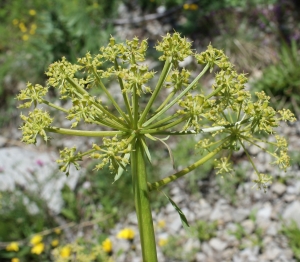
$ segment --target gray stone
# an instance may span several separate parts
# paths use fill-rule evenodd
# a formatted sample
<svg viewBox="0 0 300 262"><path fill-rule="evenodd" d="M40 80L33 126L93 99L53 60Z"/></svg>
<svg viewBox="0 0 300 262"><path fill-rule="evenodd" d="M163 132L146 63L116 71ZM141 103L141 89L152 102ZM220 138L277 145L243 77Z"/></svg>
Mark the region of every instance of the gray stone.
<svg viewBox="0 0 300 262"><path fill-rule="evenodd" d="M186 253L187 251L187 253L192 251L194 250L198 250L196 251L200 250L200 243L198 239L189 238L184 245L184 249Z"/></svg>
<svg viewBox="0 0 300 262"><path fill-rule="evenodd" d="M260 209L258 211L256 215L257 216L257 220L261 219L265 219L266 220L270 219L271 214L272 212L272 208L271 204L267 202L268 203L265 203L263 207Z"/></svg>
<svg viewBox="0 0 300 262"><path fill-rule="evenodd" d="M9 147L9 148L0 148L0 155L2 172L0 174L1 183L0 184L0 191L7 191L5 190L13 191L15 188L20 186L38 195L45 200L49 208L57 214L60 210L63 203L61 195L61 190L66 183L71 189L74 189L80 174L83 170L77 171L72 165L70 169L70 174L67 178L65 174L58 171L58 166L55 160L59 158L54 153L42 152L32 149L32 147L25 148Z"/></svg>
<svg viewBox="0 0 300 262"><path fill-rule="evenodd" d="M215 206L215 207L211 214L210 215L209 219L212 221L219 220L223 217L223 213L220 207L221 206Z"/></svg>
<svg viewBox="0 0 300 262"><path fill-rule="evenodd" d="M287 202L292 202L296 200L297 196L293 194L288 194L290 195L285 194L284 197L284 201Z"/></svg>
<svg viewBox="0 0 300 262"><path fill-rule="evenodd" d="M294 220L297 224L299 228L300 226L300 200L299 202L298 200L293 202L287 206L283 213L283 219L288 223L289 223Z"/></svg>
<svg viewBox="0 0 300 262"><path fill-rule="evenodd" d="M224 250L225 250L226 246L227 248L227 243L217 238L212 238L211 240L210 238L209 244L213 249L220 252Z"/></svg>
<svg viewBox="0 0 300 262"><path fill-rule="evenodd" d="M272 192L273 192L280 196L285 193L286 189L286 186L284 184L277 182L273 184L272 184L271 188Z"/></svg>
<svg viewBox="0 0 300 262"><path fill-rule="evenodd" d="M265 253L264 251L266 259L270 261L272 261L277 258L282 251L282 250L277 247L274 247L270 248L266 248Z"/></svg>
<svg viewBox="0 0 300 262"><path fill-rule="evenodd" d="M203 242L201 246L201 248L204 254L208 257L213 257L214 253L213 249L212 248L207 242Z"/></svg>
<svg viewBox="0 0 300 262"><path fill-rule="evenodd" d="M233 220L238 223L244 220L249 216L250 212L250 210L248 209L243 208L239 208L237 209L236 209L232 212Z"/></svg>
<svg viewBox="0 0 300 262"><path fill-rule="evenodd" d="M252 220L248 219L246 220L245 220L241 222L241 226L242 226L246 234L248 235L252 234L255 228L255 224Z"/></svg>
<svg viewBox="0 0 300 262"><path fill-rule="evenodd" d="M207 261L206 258L205 254L201 252L197 252L199 253L196 253L195 257L195 261L200 261L198 262L203 261Z"/></svg>
<svg viewBox="0 0 300 262"><path fill-rule="evenodd" d="M7 143L8 139L6 137L2 136L0 136L0 149L2 146L3 148L6 143Z"/></svg>
<svg viewBox="0 0 300 262"><path fill-rule="evenodd" d="M271 222L266 232L266 234L267 234L274 237L278 234L279 227L278 222Z"/></svg>
<svg viewBox="0 0 300 262"><path fill-rule="evenodd" d="M168 229L169 230L173 233L177 232L182 227L182 223L179 215L176 211L176 213L170 214L167 219L167 221L168 221L166 226Z"/></svg>

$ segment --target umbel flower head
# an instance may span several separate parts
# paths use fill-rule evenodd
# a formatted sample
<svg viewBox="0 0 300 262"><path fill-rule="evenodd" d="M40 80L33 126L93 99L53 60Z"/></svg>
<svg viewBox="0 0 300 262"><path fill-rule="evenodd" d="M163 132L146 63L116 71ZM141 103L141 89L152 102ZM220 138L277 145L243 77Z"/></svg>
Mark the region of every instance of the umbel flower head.
<svg viewBox="0 0 300 262"><path fill-rule="evenodd" d="M93 137L93 143L88 151L79 153L75 147L61 149L59 162L61 171L69 173L70 164L80 168L79 162L86 157L96 160L95 170L99 170L107 166L115 176L115 180L119 179L128 165L134 163L137 152L137 145L141 146L144 155L151 163L151 153L148 146L150 141L162 143L169 148L162 137L192 135L201 133L201 139L196 145L202 158L190 166L169 177L149 185L150 190L158 188L186 174L217 154L222 156L214 162L218 174L233 173L233 166L230 160L233 152L240 149L244 149L257 175L255 182L259 188L265 188L271 176L259 173L247 149L249 145L253 145L270 154L274 159L273 163L285 170L290 166L286 139L278 136L275 130L282 121L295 121L295 116L287 109L277 111L270 106L269 97L263 92L258 92L253 96L245 89L246 75L237 72L223 51L209 45L206 51L198 53L191 49L192 43L176 32L165 36L155 46L156 50L162 53L158 60L164 61L164 67L160 73L151 72L145 62L146 51L148 47L147 40L140 41L137 37L124 43L117 43L112 36L107 46L100 48L99 54L93 55L88 53L76 63L71 63L64 58L50 65L46 73L49 78L45 87L28 83L27 88L21 91L17 99L25 102L20 108L35 106L28 116L20 114L24 123L21 127L23 135L22 141L29 144L35 144L39 135L47 142L49 140L48 133ZM55 126L55 119L46 111L36 106L41 103L60 111L70 122L70 128L62 128ZM191 73L186 69L179 67L179 62L184 60L188 56L193 56L198 64L203 65L195 78L191 78ZM61 99L70 99L72 106L65 108L47 101L47 92L50 87L58 90ZM200 77L216 68L215 81L210 90L203 90L198 84ZM118 84L123 103L116 101L115 91L111 91L103 82L114 82ZM169 94L163 102L155 103L160 93L166 87ZM90 94L90 89L101 89L103 96L97 97ZM152 85L152 81L155 74L159 75L157 83ZM168 114L173 107L178 109L175 113Z"/></svg>

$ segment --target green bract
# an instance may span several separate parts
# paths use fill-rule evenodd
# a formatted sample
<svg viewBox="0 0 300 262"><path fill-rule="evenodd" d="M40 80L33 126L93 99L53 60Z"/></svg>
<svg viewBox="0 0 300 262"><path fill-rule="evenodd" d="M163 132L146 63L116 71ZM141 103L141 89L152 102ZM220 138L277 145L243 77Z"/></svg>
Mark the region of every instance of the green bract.
<svg viewBox="0 0 300 262"><path fill-rule="evenodd" d="M26 102L19 107L29 107L33 104L45 104L62 112L70 122L70 129L52 126L52 119L47 112L35 108L28 116L20 115L24 122L21 128L23 135L22 141L35 144L38 133L46 142L48 138L47 133L56 133L70 135L96 137L90 151L76 153L76 147L62 149L58 162L62 171L68 173L70 165L74 165L78 170L80 161L86 156L96 160L95 170L102 169L106 164L115 176L115 180L119 179L127 166L131 164L134 193L139 225L144 261L157 261L150 205L148 195L150 191L160 188L193 170L220 153L221 157L215 161L218 174L233 173L233 166L230 159L233 152L241 149L245 151L257 175L255 182L259 188L266 188L271 176L259 173L246 147L251 144L272 155L276 164L285 171L289 164L289 157L287 153L287 143L284 138L276 135L275 128L279 126L280 121L295 121L295 116L287 109L277 111L269 105L269 97L259 91L254 99L245 88L246 78L245 74L238 74L223 52L209 45L207 51L198 54L191 50L191 43L177 33L172 35L168 34L156 45L156 50L163 53L158 60L165 61L156 85L152 86L149 82L155 73L149 70L144 61L148 45L146 39L140 42L137 38L118 45L112 37L107 47L100 48L100 53L94 56L88 53L75 64L68 62L65 58L50 65L46 74L49 78L46 87L29 84L16 98ZM199 160L182 170L154 183L148 183L145 165L147 158L151 163L151 153L147 146L150 140L165 144L170 149L161 137L194 135L202 133L200 141L195 144L199 152ZM70 99L73 105L66 109L47 101L46 94L51 86L60 91L61 99ZM191 79L191 73L187 70L179 67L179 62L184 60L188 56L194 56L197 63L205 65L195 78ZM198 82L201 77L213 69L217 70L214 83L209 91L200 89ZM103 83L103 78L108 82L117 81L123 104L115 100L116 94L111 92ZM163 88L168 88L169 94L155 109L154 104ZM90 88L98 88L102 90L105 102L89 93ZM75 129L83 123L99 126L93 131ZM172 107L176 108L175 113L167 114ZM184 215L180 212L181 219L185 222ZM107 66L108 70L103 70L102 64ZM170 200L177 210L180 211L174 202ZM268 135L263 139L262 134Z"/></svg>

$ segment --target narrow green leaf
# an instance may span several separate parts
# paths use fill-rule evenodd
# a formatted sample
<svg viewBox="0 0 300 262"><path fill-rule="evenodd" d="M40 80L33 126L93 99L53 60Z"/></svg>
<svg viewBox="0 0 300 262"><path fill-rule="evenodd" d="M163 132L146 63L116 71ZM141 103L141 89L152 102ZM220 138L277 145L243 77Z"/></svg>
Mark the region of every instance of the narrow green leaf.
<svg viewBox="0 0 300 262"><path fill-rule="evenodd" d="M189 227L188 221L187 220L184 214L181 210L171 198L169 197L163 192L163 193L167 198L172 205L178 213L180 217L183 227Z"/></svg>
<svg viewBox="0 0 300 262"><path fill-rule="evenodd" d="M141 139L142 145L146 154L147 157L150 163L152 164L150 151L149 150L144 140L145 139Z"/></svg>
<svg viewBox="0 0 300 262"><path fill-rule="evenodd" d="M126 162L125 164L123 160L122 162L123 163L119 165L118 171L114 178L113 184L114 183L122 176L122 175L125 169L126 165ZM130 153L128 153L124 155L124 158L127 160L129 160L130 156Z"/></svg>
<svg viewBox="0 0 300 262"><path fill-rule="evenodd" d="M146 137L153 141L157 141L157 138L156 138L149 134L145 134Z"/></svg>
<svg viewBox="0 0 300 262"><path fill-rule="evenodd" d="M163 141L166 140L170 137L168 136L167 138L161 139L160 139L156 137L156 139L157 139L161 142L167 147L169 154L170 158L173 168L174 170L175 168L175 163L173 155L171 149L168 145L168 144Z"/></svg>

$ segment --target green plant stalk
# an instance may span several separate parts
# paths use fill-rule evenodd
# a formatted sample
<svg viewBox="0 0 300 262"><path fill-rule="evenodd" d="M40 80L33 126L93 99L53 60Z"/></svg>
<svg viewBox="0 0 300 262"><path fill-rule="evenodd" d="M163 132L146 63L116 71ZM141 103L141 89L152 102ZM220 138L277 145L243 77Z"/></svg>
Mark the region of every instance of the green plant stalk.
<svg viewBox="0 0 300 262"><path fill-rule="evenodd" d="M157 113L164 108L164 107L175 94L175 93L174 89L167 97L155 112L156 113Z"/></svg>
<svg viewBox="0 0 300 262"><path fill-rule="evenodd" d="M131 161L133 188L135 203L140 235L142 252L143 258L143 262L157 262L156 244L155 239L153 223L152 215L151 211L147 181L147 176L145 162L144 152L141 140L138 139L132 143Z"/></svg>
<svg viewBox="0 0 300 262"><path fill-rule="evenodd" d="M95 67L93 67L93 72L96 78L98 83L107 96L113 104L116 109L119 113L125 120L128 124L129 121L126 115L123 111L119 106L118 104L104 85L101 80L101 79L98 74Z"/></svg>
<svg viewBox="0 0 300 262"><path fill-rule="evenodd" d="M101 104L96 102L92 102L92 103L95 107L96 108L102 113L104 113L108 115L112 120L114 120L119 123L122 121L113 114L104 108ZM72 86L76 88L78 92L82 95L86 94L87 95L92 98L90 94L84 89L71 79L72 78L67 77L66 79ZM124 126L128 123L124 122L123 122Z"/></svg>
<svg viewBox="0 0 300 262"><path fill-rule="evenodd" d="M129 116L130 122L132 122L133 121L132 114L130 106L128 97L124 87L124 85L123 81L119 76L118 79L120 85L121 91L125 105ZM115 59L114 66L115 66L115 70L118 70L119 69L119 65L118 64L117 59Z"/></svg>
<svg viewBox="0 0 300 262"><path fill-rule="evenodd" d="M112 136L126 134L125 132L119 131L93 131L77 130L62 128L52 127L48 127L50 128L45 128L45 131L55 133L67 135L78 136L95 137L99 137Z"/></svg>
<svg viewBox="0 0 300 262"><path fill-rule="evenodd" d="M161 180L153 183L148 183L148 187L149 191L157 190L158 189L170 183L187 174L198 167L203 164L210 159L220 152L222 150L223 150L222 144L226 142L228 139L228 137L227 137L220 141L221 145L212 151L202 158L191 165L180 171Z"/></svg>
<svg viewBox="0 0 300 262"><path fill-rule="evenodd" d="M148 134L155 133L161 131L163 131L167 129L177 125L183 122L189 118L191 116L187 115L182 117L181 118L176 120L161 127L156 128L152 129L144 129L139 132L142 134Z"/></svg>
<svg viewBox="0 0 300 262"><path fill-rule="evenodd" d="M42 102L43 103L53 108L57 109L66 113L68 113L69 110L66 109L54 104L50 102L48 102L48 101L43 99Z"/></svg>
<svg viewBox="0 0 300 262"><path fill-rule="evenodd" d="M167 123L168 123L172 120L178 117L179 115L180 114L176 113L173 115L169 116L154 123L146 127L149 129L152 129L156 127L160 127Z"/></svg>
<svg viewBox="0 0 300 262"><path fill-rule="evenodd" d="M187 87L184 91L183 91L171 102L160 111L152 117L145 122L142 126L145 127L151 123L156 119L170 108L176 103L192 88L206 72L209 68L209 64L207 64L204 68L199 74Z"/></svg>
<svg viewBox="0 0 300 262"><path fill-rule="evenodd" d="M149 100L140 118L139 122L140 126L144 121L155 100L158 94L161 89L166 78L172 66L171 59L172 58L168 58L165 62L164 67L160 76L157 84L152 95Z"/></svg>

